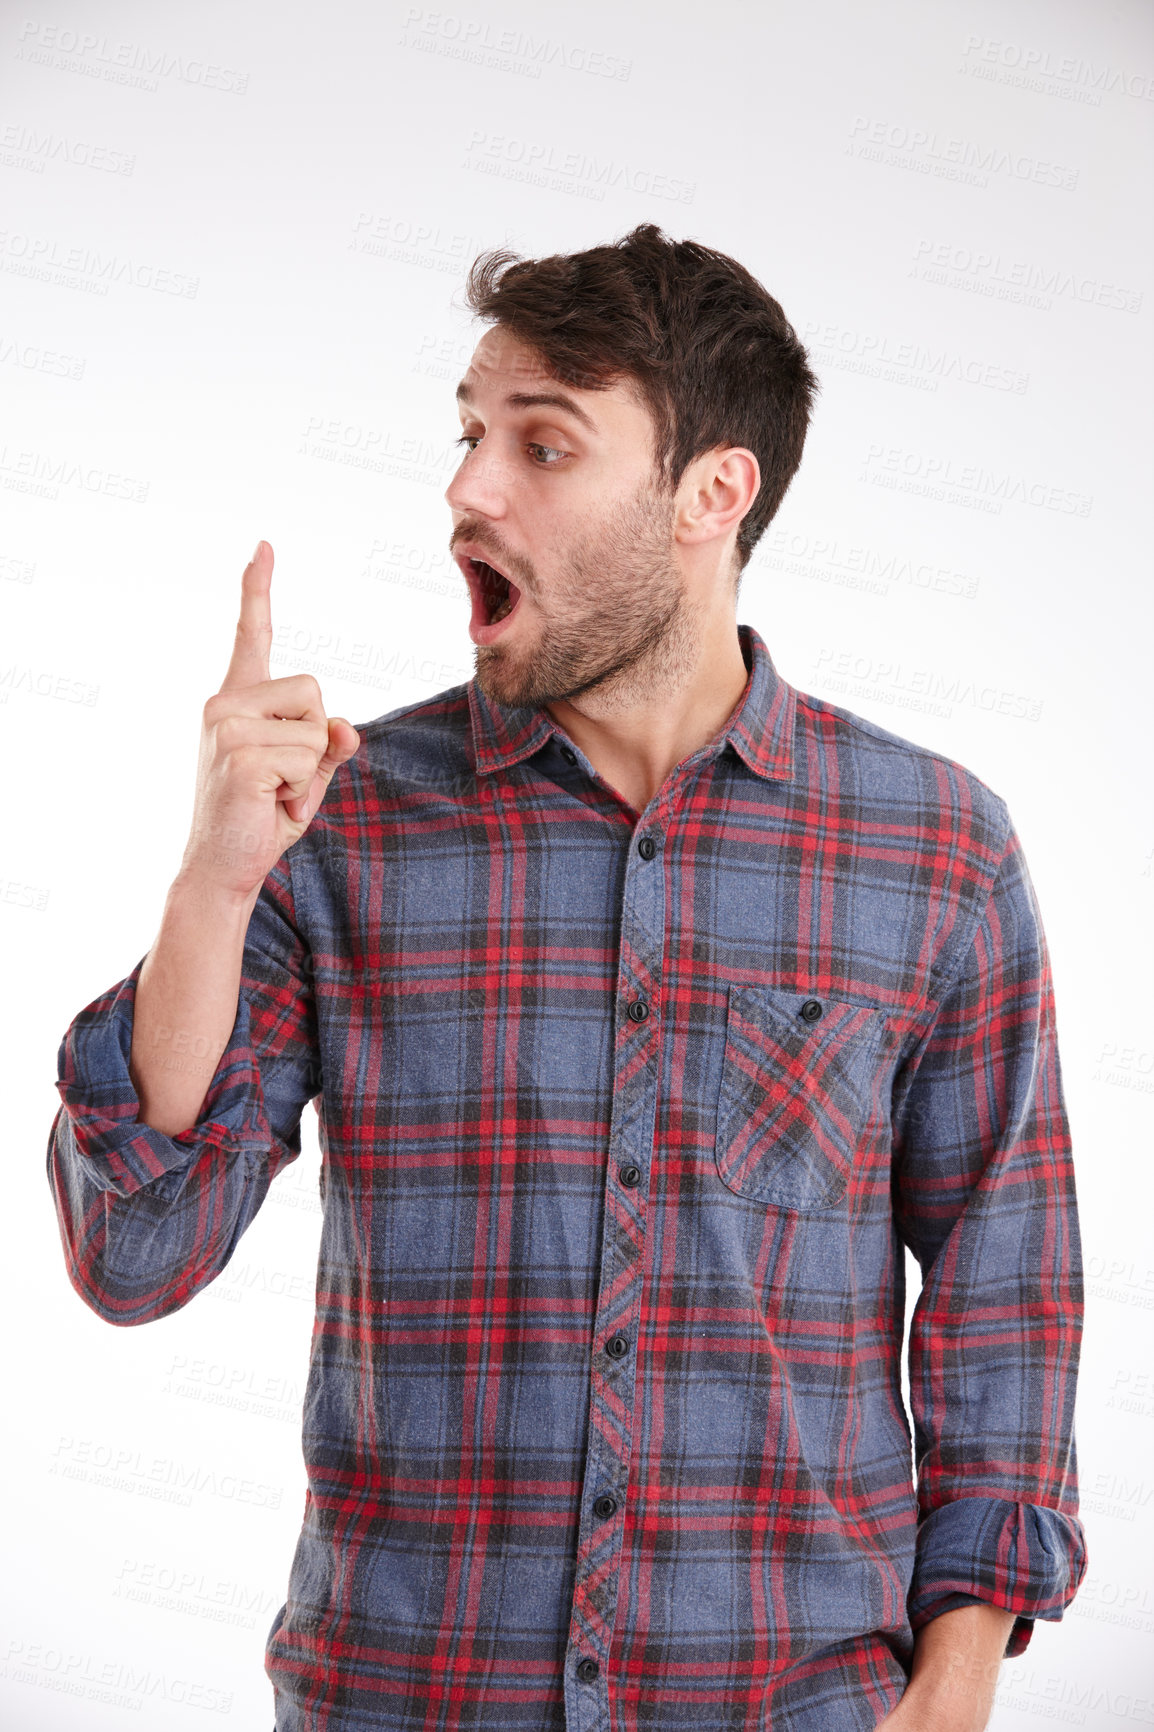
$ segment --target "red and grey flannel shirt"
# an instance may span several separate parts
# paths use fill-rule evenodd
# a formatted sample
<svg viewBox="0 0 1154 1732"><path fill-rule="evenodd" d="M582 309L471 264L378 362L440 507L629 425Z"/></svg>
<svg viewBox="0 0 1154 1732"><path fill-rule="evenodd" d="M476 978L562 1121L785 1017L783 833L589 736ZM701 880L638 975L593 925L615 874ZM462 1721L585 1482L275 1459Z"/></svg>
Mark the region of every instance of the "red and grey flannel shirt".
<svg viewBox="0 0 1154 1732"><path fill-rule="evenodd" d="M587 1732L849 1732L876 1725L905 1689L915 1630L935 1615L975 1598L1018 1613L1008 1653L1022 1653L1037 1617L1058 1619L1085 1573L1072 1426L1082 1306L1078 1222L1046 940L1007 806L968 770L785 683L756 630L738 626L749 682L726 726L673 771L639 819L545 709L498 707L471 681L367 723L308 830L269 872L249 925L235 1026L194 1126L171 1138L141 1123L128 1065L139 966L78 1014L63 1039L48 1168L71 1283L101 1318L131 1326L175 1312L221 1272L281 1169L299 1155L301 1111L312 1100L319 1118L323 1220L303 1437L309 1491L286 1594L266 1639L278 1732L429 1732L430 1728ZM910 1324L909 1416L902 1397L906 1246L923 1272Z"/></svg>

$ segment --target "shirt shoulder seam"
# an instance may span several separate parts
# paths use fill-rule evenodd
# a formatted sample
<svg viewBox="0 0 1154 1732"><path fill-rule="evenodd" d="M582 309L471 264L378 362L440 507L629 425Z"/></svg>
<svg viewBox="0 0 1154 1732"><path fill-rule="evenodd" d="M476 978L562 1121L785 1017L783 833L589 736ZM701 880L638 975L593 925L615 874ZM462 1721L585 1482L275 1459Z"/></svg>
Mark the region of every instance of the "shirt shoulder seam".
<svg viewBox="0 0 1154 1732"><path fill-rule="evenodd" d="M988 883L970 918L947 941L935 964L929 970L938 1006L949 994L962 970L967 952L985 916L996 884L1004 865L1013 831L1013 825L1006 800L978 775L958 760L896 734L836 704L808 693L797 691L798 703L833 716L853 730L885 746L939 763L963 780L973 793L980 792L987 803L991 823L996 817L1001 831L996 860L989 872Z"/></svg>
<svg viewBox="0 0 1154 1732"><path fill-rule="evenodd" d="M950 951L948 964L944 955L941 959L941 984L937 991L937 1001L939 1008L953 989L965 965L966 958L976 935L985 919L997 884L1007 860L1014 836L1013 824L1004 801L999 800L1005 825L996 863L991 871L984 895L974 909L972 917L955 941L954 949Z"/></svg>
<svg viewBox="0 0 1154 1732"><path fill-rule="evenodd" d="M856 731L884 744L911 754L931 759L959 772L973 785L980 788L995 801L1004 806L1004 801L990 785L965 765L944 753L892 732L828 700L797 690L798 703L835 716Z"/></svg>

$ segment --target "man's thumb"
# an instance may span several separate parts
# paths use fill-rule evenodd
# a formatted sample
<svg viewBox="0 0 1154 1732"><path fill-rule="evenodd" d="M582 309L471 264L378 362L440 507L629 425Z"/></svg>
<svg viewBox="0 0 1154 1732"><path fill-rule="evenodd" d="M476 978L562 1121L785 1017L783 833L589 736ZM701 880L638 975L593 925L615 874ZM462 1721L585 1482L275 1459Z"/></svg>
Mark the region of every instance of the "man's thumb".
<svg viewBox="0 0 1154 1732"><path fill-rule="evenodd" d="M318 766L319 772L329 775L359 749L360 739L358 731L345 718L329 717L328 722L329 745Z"/></svg>

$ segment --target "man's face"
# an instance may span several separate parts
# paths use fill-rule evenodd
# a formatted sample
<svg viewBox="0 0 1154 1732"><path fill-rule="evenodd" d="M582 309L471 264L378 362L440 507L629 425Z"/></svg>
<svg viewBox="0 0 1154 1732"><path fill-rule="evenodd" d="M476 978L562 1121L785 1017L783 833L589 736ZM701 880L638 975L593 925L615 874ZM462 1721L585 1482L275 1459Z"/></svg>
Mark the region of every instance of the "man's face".
<svg viewBox="0 0 1154 1732"><path fill-rule="evenodd" d="M454 516L450 548L470 586L477 684L492 700L508 706L549 703L597 691L600 708L638 701L649 677L670 678L687 660L695 617L674 552L672 495L657 487L652 465L652 417L623 381L602 392L561 385L526 346L495 325L481 337L458 391L465 456L445 495ZM481 561L485 559L516 586L492 585ZM509 593L514 607L495 623L487 623ZM517 401L544 395L550 402Z"/></svg>

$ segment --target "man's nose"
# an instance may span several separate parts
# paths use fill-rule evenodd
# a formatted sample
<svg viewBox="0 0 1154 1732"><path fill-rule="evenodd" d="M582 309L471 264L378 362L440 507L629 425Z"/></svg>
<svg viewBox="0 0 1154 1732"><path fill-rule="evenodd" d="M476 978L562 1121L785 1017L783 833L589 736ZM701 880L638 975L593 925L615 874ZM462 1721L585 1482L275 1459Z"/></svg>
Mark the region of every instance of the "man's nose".
<svg viewBox="0 0 1154 1732"><path fill-rule="evenodd" d="M518 478L513 464L496 447L482 440L472 451L465 448L465 454L444 495L452 510L463 514L472 513L492 518L503 517L518 484Z"/></svg>

